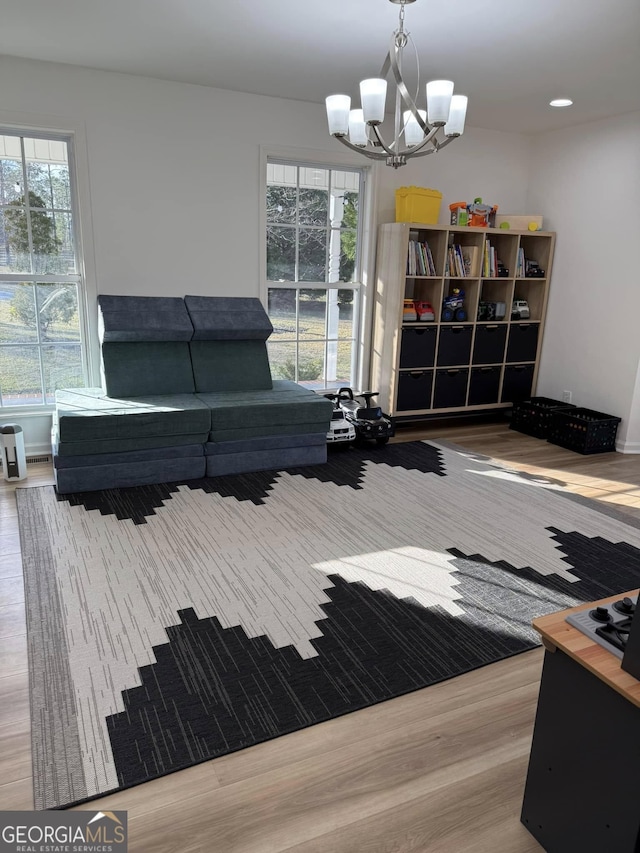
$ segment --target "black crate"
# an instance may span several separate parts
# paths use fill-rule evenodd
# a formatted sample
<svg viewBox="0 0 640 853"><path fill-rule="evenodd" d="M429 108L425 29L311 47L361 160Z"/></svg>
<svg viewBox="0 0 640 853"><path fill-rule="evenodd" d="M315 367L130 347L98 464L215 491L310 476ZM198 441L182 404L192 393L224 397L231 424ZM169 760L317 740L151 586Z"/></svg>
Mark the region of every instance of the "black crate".
<svg viewBox="0 0 640 853"><path fill-rule="evenodd" d="M553 411L564 410L575 410L577 406L545 397L532 397L532 398L515 403L512 412L510 428L529 435L540 438L548 438Z"/></svg>
<svg viewBox="0 0 640 853"><path fill-rule="evenodd" d="M548 441L552 443L583 454L589 454L615 451L615 441L620 418L584 408L576 408L572 410L557 410L553 412L549 429Z"/></svg>

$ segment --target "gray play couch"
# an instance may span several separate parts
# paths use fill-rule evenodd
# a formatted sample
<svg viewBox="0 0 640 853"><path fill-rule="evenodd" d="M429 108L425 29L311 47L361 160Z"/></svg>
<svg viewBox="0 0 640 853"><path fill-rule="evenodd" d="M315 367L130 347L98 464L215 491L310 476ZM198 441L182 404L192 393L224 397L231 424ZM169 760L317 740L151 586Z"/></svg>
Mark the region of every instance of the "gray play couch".
<svg viewBox="0 0 640 853"><path fill-rule="evenodd" d="M64 493L158 483L326 462L326 434L331 420L332 402L291 381L272 380L265 341L274 330L259 299L222 297L157 297L99 296L102 363L105 389L89 388L57 391L52 440L57 490Z"/></svg>

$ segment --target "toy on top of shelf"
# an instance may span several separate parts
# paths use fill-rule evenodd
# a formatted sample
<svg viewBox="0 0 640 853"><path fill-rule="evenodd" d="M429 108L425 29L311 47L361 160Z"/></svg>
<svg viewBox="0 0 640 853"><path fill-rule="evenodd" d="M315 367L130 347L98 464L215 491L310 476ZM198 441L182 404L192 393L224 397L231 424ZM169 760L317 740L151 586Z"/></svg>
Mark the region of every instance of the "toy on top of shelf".
<svg viewBox="0 0 640 853"><path fill-rule="evenodd" d="M431 322L435 321L435 312L431 304L426 301L417 301L414 303L417 314L417 320L424 322Z"/></svg>
<svg viewBox="0 0 640 853"><path fill-rule="evenodd" d="M473 203L467 206L469 217L469 225L477 227L494 227L496 214L498 209L497 205L492 206L487 204L482 204L482 198L476 198Z"/></svg>
<svg viewBox="0 0 640 853"><path fill-rule="evenodd" d="M340 404L340 392L323 394L324 396L334 402L334 406L328 432L326 436L328 444L345 444L355 440L356 436L356 432L353 423L347 418L346 413Z"/></svg>
<svg viewBox="0 0 640 853"><path fill-rule="evenodd" d="M452 290L451 295L444 297L441 315L441 322L450 322L454 320L460 322L467 320L467 313L464 307L465 291L455 286Z"/></svg>
<svg viewBox="0 0 640 853"><path fill-rule="evenodd" d="M468 217L467 202L457 202L449 205L450 213L450 223L451 225L463 227L468 225Z"/></svg>
<svg viewBox="0 0 640 853"><path fill-rule="evenodd" d="M355 429L356 440L360 441L367 440L374 440L380 445L386 444L395 433L395 428L390 417L383 413L380 406L371 405L371 400L379 393L369 391L356 395L364 399L364 406L356 400L351 387L341 387L337 394L338 405L342 407L347 419Z"/></svg>
<svg viewBox="0 0 640 853"><path fill-rule="evenodd" d="M545 278L545 271L541 269L539 265L535 260L525 259L525 277L532 278Z"/></svg>
<svg viewBox="0 0 640 853"><path fill-rule="evenodd" d="M414 300L410 299L404 299L403 310L403 322L413 322L418 320L418 315L415 304Z"/></svg>

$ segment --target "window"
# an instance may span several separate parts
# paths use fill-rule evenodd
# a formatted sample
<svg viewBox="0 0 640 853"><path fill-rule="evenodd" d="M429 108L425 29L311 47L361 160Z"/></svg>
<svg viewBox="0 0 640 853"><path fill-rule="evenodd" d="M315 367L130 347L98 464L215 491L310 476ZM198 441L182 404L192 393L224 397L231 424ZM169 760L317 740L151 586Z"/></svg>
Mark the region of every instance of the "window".
<svg viewBox="0 0 640 853"><path fill-rule="evenodd" d="M81 281L74 234L73 176L70 172L70 140L66 138L42 138L6 132L0 134L0 407L34 407L54 404L56 388L85 386L86 370L80 318L82 302Z"/></svg>
<svg viewBox="0 0 640 853"><path fill-rule="evenodd" d="M266 216L267 288L268 312L275 330L269 340L269 357L274 378L294 380L307 387L317 389L355 384L358 352L357 342L360 324L360 245L363 174L361 170L297 164L269 159L267 163Z"/></svg>

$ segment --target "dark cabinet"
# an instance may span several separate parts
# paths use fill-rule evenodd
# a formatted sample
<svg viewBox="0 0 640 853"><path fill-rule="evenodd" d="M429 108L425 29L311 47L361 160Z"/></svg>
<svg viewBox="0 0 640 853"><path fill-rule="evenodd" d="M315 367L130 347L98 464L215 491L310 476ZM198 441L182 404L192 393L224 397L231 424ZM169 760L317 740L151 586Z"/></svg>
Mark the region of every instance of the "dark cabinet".
<svg viewBox="0 0 640 853"><path fill-rule="evenodd" d="M507 330L507 324L479 324L476 329L472 361L473 364L501 364L504 358Z"/></svg>
<svg viewBox="0 0 640 853"><path fill-rule="evenodd" d="M397 400L397 411L403 411L431 408L431 398L433 379L433 370L416 370L399 373Z"/></svg>
<svg viewBox="0 0 640 853"><path fill-rule="evenodd" d="M466 401L467 389L469 374L469 368L459 368L455 369L440 369L436 371L436 377L433 404L433 408L452 408L464 406Z"/></svg>
<svg viewBox="0 0 640 853"><path fill-rule="evenodd" d="M506 362L515 362L536 361L539 330L539 324L535 323L524 323L510 325L507 349Z"/></svg>
<svg viewBox="0 0 640 853"><path fill-rule="evenodd" d="M430 367L434 365L437 333L437 327L433 325L415 328L402 328L400 359L400 369Z"/></svg>
<svg viewBox="0 0 640 853"><path fill-rule="evenodd" d="M504 377L501 398L501 402L516 402L530 397L533 382L534 364L517 364L504 366Z"/></svg>
<svg viewBox="0 0 640 853"><path fill-rule="evenodd" d="M451 366L468 364L470 360L473 327L469 325L463 326L442 326L440 330L437 358L437 366Z"/></svg>
<svg viewBox="0 0 640 853"><path fill-rule="evenodd" d="M498 402L501 373L501 367L497 366L490 367L473 367L471 370L468 399L467 404L470 406L474 405L493 404Z"/></svg>

